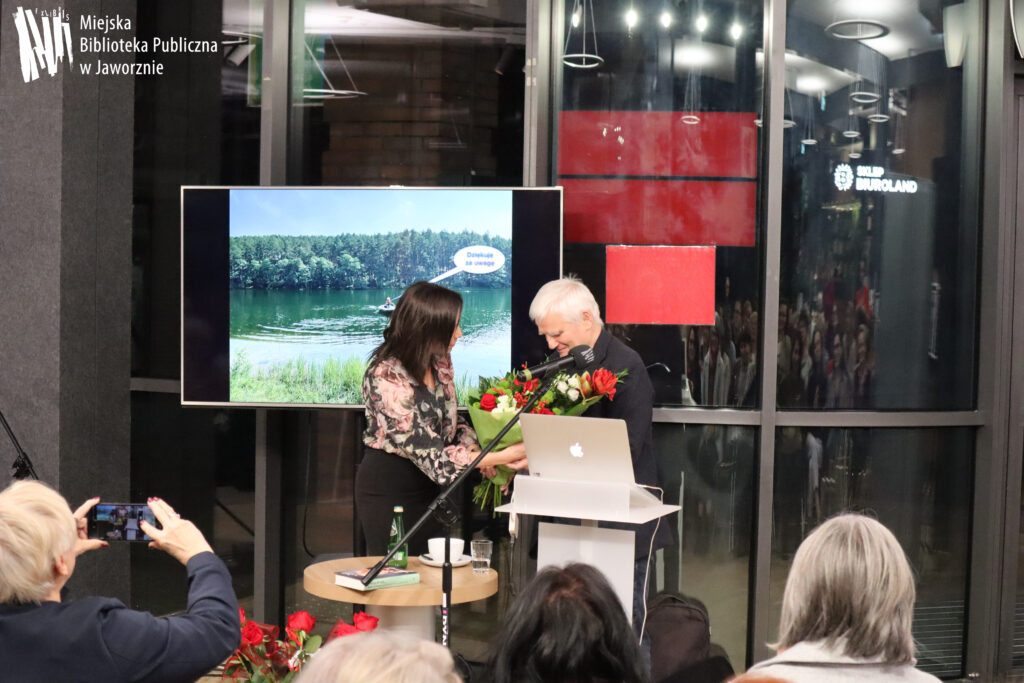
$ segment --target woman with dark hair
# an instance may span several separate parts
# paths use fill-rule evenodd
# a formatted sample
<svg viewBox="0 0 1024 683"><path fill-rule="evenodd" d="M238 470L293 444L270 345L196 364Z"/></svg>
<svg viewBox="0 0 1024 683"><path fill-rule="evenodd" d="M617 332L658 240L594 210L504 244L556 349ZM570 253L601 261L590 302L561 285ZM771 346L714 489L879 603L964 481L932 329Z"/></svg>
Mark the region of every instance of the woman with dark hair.
<svg viewBox="0 0 1024 683"><path fill-rule="evenodd" d="M372 353L362 384L367 424L364 436L364 457L358 468L355 483L356 506L370 555L385 555L394 506L403 505L407 524L419 518L444 486L449 484L480 452L475 433L464 417L458 414L450 351L462 333L459 326L463 298L456 292L426 281L411 284L397 301L382 342ZM520 469L526 466L525 450L520 443L501 451L486 455L479 468L504 464ZM444 533L432 520L410 545L411 554L426 552L426 540Z"/></svg>
<svg viewBox="0 0 1024 683"><path fill-rule="evenodd" d="M502 629L492 641L486 680L496 683L641 683L648 680L635 635L628 619L610 584L600 571L587 564L573 563L561 568L550 566L540 571L519 596L507 614Z"/></svg>

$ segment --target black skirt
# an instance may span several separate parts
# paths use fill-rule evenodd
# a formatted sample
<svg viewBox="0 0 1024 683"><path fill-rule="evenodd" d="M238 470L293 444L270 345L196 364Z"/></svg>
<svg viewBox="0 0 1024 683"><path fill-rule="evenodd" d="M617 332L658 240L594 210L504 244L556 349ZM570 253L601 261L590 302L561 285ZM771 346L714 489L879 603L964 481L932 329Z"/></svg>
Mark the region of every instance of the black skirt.
<svg viewBox="0 0 1024 683"><path fill-rule="evenodd" d="M403 518L406 531L424 514L428 506L442 489L428 477L411 461L403 457L372 448L365 448L363 460L358 467L355 482L355 495L356 511L364 534L369 555L384 555L387 551L394 505L404 506ZM427 552L427 539L444 535L442 526L432 517L409 543L410 556L416 556Z"/></svg>

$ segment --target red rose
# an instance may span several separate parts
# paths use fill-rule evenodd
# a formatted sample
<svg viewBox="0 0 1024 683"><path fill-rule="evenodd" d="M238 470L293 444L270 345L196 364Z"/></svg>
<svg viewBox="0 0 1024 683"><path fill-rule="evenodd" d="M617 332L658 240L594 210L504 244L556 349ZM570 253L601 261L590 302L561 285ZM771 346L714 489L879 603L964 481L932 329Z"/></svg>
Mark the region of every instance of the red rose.
<svg viewBox="0 0 1024 683"><path fill-rule="evenodd" d="M485 393L480 400L480 408L486 411L492 411L496 406L496 399L494 395L489 393Z"/></svg>
<svg viewBox="0 0 1024 683"><path fill-rule="evenodd" d="M345 622L344 619L339 618L328 634L327 640L331 640L337 637L360 633L360 629Z"/></svg>
<svg viewBox="0 0 1024 683"><path fill-rule="evenodd" d="M287 627L295 631L305 631L308 635L312 630L316 623L316 619L311 616L309 612L303 610L294 613L288 616L287 623Z"/></svg>
<svg viewBox="0 0 1024 683"><path fill-rule="evenodd" d="M246 619L245 612L243 607L239 607L239 613L240 625L244 626L246 623Z"/></svg>
<svg viewBox="0 0 1024 683"><path fill-rule="evenodd" d="M247 622L241 631L242 639L242 643L245 645L259 645L263 643L264 635L264 631L255 622Z"/></svg>
<svg viewBox="0 0 1024 683"><path fill-rule="evenodd" d="M601 394L606 394L611 401L616 393L616 386L618 379L613 373L603 368L599 368L593 373L592 380L593 387L596 393Z"/></svg>
<svg viewBox="0 0 1024 683"><path fill-rule="evenodd" d="M371 631L376 629L379 621L378 617L369 615L363 612L356 612L353 616L353 622L356 628L362 631Z"/></svg>

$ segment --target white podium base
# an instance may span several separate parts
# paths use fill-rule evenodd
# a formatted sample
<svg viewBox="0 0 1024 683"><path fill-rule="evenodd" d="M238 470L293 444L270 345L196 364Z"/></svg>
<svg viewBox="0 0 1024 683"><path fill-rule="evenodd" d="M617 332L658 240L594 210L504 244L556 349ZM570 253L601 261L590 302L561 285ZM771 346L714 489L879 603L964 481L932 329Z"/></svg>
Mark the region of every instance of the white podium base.
<svg viewBox="0 0 1024 683"><path fill-rule="evenodd" d="M588 525L582 526L540 522L538 534L538 570L551 565L562 566L571 562L581 562L593 565L606 576L620 601L628 619L632 620L634 561L634 532L628 530L606 529Z"/></svg>

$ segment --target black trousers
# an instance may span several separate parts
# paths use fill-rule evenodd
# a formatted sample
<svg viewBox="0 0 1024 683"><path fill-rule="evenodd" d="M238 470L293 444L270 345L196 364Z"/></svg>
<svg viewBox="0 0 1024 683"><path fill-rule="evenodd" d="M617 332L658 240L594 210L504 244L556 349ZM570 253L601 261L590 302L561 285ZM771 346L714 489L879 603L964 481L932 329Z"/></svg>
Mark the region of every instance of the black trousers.
<svg viewBox="0 0 1024 683"><path fill-rule="evenodd" d="M406 531L424 514L428 506L442 489L406 458L376 449L365 448L363 459L357 470L355 482L355 495L356 511L365 537L368 555L384 555L387 551L394 506L401 505L405 508L403 517ZM432 517L409 543L409 555L416 556L427 552L427 539L444 536L444 528Z"/></svg>

